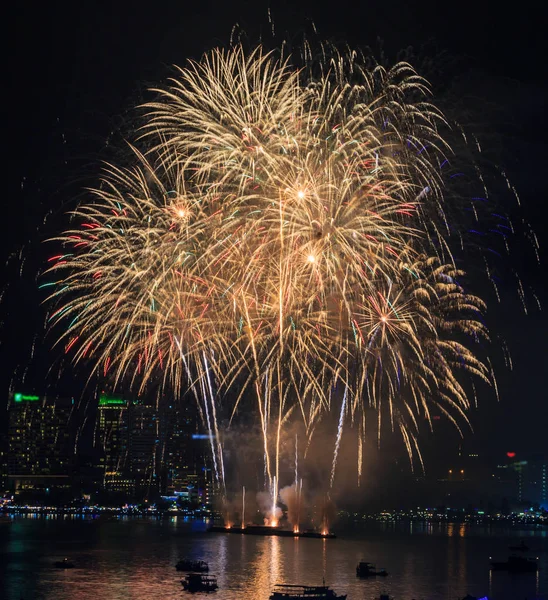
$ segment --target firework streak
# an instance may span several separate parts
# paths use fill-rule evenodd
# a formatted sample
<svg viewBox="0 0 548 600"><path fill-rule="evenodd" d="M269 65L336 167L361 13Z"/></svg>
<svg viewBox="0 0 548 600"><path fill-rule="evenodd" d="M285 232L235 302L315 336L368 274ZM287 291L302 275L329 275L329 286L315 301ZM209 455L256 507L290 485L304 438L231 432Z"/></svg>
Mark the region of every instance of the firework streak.
<svg viewBox="0 0 548 600"><path fill-rule="evenodd" d="M73 213L74 228L57 237L64 251L50 260L51 323L62 326L59 338L76 362L89 358L106 377L128 381L142 390L153 378L180 393L192 388L209 430L217 477L223 484L223 456L217 416L219 396L238 385L231 409L254 410L263 433L266 480L275 504L279 482L280 440L286 422L299 418L310 437L320 416L335 409L338 418L337 451L344 421L358 419L360 434L365 435L364 408L373 406L381 420L400 430L410 456L420 456L417 440L418 423L441 411L458 426L469 406L465 383L469 375L491 383L491 369L476 351L488 334L482 322L484 302L461 287L462 272L454 265L441 172L452 152L440 132L446 129L443 115L429 100L429 87L407 63L369 68L359 54L332 53L323 60L294 69L290 58L237 46L228 50L215 50L180 71L146 108L143 124L132 145L129 166L106 165L101 182Z"/></svg>

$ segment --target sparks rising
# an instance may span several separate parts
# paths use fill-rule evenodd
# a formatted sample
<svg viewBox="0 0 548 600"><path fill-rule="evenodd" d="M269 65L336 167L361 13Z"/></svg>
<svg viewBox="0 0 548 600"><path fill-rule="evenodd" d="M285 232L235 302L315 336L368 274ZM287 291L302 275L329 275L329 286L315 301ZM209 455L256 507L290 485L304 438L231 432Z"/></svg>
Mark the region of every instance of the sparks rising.
<svg viewBox="0 0 548 600"><path fill-rule="evenodd" d="M358 53L341 54L333 49L319 61L307 61L297 70L290 57L239 47L213 51L179 71L166 88L155 90L156 100L145 106L144 122L133 143L128 165L106 165L101 183L73 213L74 228L56 238L63 248L48 271L54 287L49 301L56 304L51 319L73 360L91 359L103 376L128 381L142 390L154 377L179 393L191 387L209 430L216 474L223 483L223 452L217 417L218 397L238 383L239 394L231 394L234 412L240 404L255 413L263 434L267 486L272 492L274 517L278 490L281 433L289 419L300 418L309 437L323 411L340 410L337 450L345 423L351 417L365 437L365 406L371 406L402 435L410 457L420 456L417 438L419 420L431 421L433 408L459 425L469 404L465 381L470 376L491 382L490 369L476 351L488 335L482 320L484 302L464 289L452 255L451 227L447 224L441 168L452 154L443 136L444 116L430 101L428 84L405 62L388 69L372 66Z"/></svg>

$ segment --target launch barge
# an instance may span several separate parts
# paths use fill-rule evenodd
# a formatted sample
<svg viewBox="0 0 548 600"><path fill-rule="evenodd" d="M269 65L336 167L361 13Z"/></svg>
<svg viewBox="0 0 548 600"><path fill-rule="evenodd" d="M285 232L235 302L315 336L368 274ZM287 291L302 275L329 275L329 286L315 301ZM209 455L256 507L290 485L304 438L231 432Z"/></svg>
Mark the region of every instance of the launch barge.
<svg viewBox="0 0 548 600"><path fill-rule="evenodd" d="M328 539L332 539L336 538L336 535L331 533L323 533L315 531L306 530L302 531L298 531L282 529L278 527L254 525L249 525L244 528L238 527L212 526L206 531L214 533L228 533L250 535L277 536L282 537L305 538Z"/></svg>

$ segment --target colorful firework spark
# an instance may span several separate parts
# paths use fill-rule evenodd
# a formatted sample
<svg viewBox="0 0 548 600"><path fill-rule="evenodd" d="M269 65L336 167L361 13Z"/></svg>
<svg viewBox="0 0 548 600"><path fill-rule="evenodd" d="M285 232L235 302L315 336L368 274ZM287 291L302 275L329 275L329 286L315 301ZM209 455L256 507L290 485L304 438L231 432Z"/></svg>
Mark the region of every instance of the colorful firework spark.
<svg viewBox="0 0 548 600"><path fill-rule="evenodd" d="M74 228L57 237L64 251L51 259L54 311L49 320L63 326L60 339L77 362L87 358L114 381L127 380L143 389L153 377L178 392L192 388L210 431L216 471L222 481L223 457L217 421L217 397L238 382L241 389L232 410L251 396L263 433L266 478L275 504L279 479L280 441L285 422L300 415L310 437L322 412L340 405L338 449L345 419L359 417L361 436L365 435L365 406L371 406L401 432L410 456L420 453L417 442L418 423L436 407L458 425L469 405L465 380L468 375L491 383L491 370L475 351L488 334L481 318L485 303L464 290L452 253L452 226L448 224L442 168L451 157L443 114L429 101L430 89L407 62L390 68L370 67L360 54L331 51L321 62L295 69L290 58L237 46L228 50L215 50L180 71L146 108L143 126L133 143L129 166L106 165L101 183L73 213Z"/></svg>

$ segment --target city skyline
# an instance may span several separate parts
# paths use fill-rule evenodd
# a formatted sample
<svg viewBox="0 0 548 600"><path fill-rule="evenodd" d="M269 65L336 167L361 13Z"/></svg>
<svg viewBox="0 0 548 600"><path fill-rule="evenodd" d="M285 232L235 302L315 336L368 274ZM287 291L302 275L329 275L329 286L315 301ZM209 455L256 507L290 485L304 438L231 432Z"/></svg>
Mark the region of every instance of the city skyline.
<svg viewBox="0 0 548 600"><path fill-rule="evenodd" d="M8 433L2 447L2 480L3 492L18 497L33 497L42 502L64 503L87 499L109 498L125 501L150 499L195 487L207 496L206 490L211 484L207 456L195 412L168 405L159 408L119 397L115 398L102 393L97 399L97 412L86 435L82 427L90 418L75 411L74 400L69 398L41 397L17 392L12 395L8 409Z"/></svg>
<svg viewBox="0 0 548 600"><path fill-rule="evenodd" d="M182 412L169 405L159 408L101 393L97 399L98 410L93 428L93 454L79 451L74 421L79 417L73 413L74 401L66 398L43 398L18 393L13 394L10 404L7 443L3 448L4 467L2 481L4 491L15 494L15 504L23 492L33 492L37 499L61 502L86 497L92 502L104 492L121 502L173 496L194 488L199 495L212 493L213 478L207 476L208 466L206 435L200 434L196 414ZM390 496L384 495L379 503L366 502L365 506L380 508L409 508L425 504L466 508L514 511L538 507L548 510L548 455L530 455L509 451L499 456L482 456L472 448L463 448L462 444L455 453L444 458L444 462L425 474L401 475L409 495L405 505L390 502ZM356 508L360 505L341 494L334 494L340 510ZM236 498L239 491L232 486L229 495ZM252 496L261 490L247 487ZM216 508L220 511L222 504L217 497Z"/></svg>

